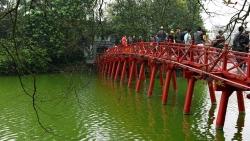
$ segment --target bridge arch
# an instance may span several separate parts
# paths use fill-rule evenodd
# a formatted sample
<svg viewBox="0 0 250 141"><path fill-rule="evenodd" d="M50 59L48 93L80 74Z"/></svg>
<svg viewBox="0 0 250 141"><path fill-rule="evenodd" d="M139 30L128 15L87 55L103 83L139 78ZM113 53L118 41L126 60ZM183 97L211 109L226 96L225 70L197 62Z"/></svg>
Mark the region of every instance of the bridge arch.
<svg viewBox="0 0 250 141"><path fill-rule="evenodd" d="M158 71L160 79L160 84L163 88L162 99L162 104L166 104L168 99L168 94L171 80L173 85L173 88L176 92L178 89L176 81L176 70L179 69L183 71L183 77L187 79L188 83L188 87L186 92L186 96L183 110L183 114L190 114L192 100L195 82L201 79L207 81L211 102L211 104L217 104L215 91L222 91L219 109L217 114L216 127L218 129L223 129L228 102L228 100L235 90L236 92L238 104L239 114L245 114L244 94L243 91L250 91L250 59L248 53L234 51L230 50L230 46L226 44L222 49L213 47L212 45L199 46L192 44L188 45L169 42L160 43L150 42L139 42L141 43L132 44L125 46L118 45L110 48L95 60L95 64L100 74L107 75L117 81L120 76L120 83L124 83L125 76L128 76L128 87L132 86L132 82L136 77L136 83L135 90L138 91L140 90L141 81L145 80L147 76L145 72L146 68L149 72L149 77L150 79L148 91L148 97L152 97L156 74ZM163 73L166 72L166 76L164 80ZM237 63L238 58L243 62ZM245 67L239 67L245 65Z"/></svg>

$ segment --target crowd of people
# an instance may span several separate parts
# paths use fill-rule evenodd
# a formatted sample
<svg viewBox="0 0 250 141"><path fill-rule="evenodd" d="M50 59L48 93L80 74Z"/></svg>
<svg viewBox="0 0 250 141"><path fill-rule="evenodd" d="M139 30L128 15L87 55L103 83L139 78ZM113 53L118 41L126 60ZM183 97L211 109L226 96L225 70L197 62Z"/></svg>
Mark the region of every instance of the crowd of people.
<svg viewBox="0 0 250 141"><path fill-rule="evenodd" d="M158 43L163 42L169 42L178 43L191 44L191 40L194 40L194 44L199 46L203 46L209 43L207 38L206 31L199 27L197 29L192 35L192 31L190 28L186 28L182 33L181 30L178 26L174 32L174 30L170 30L169 35L164 29L161 25L160 29L154 37L152 35L150 38L150 42L154 42ZM244 31L244 27L240 25L239 30L239 31L235 36L233 40L232 50L233 49L234 50L248 52L250 46L249 39L249 35L250 35L249 31ZM222 30L219 30L217 35L215 39L211 40L213 44L213 47L219 48L223 48L224 45L226 40ZM137 39L134 35L132 38L130 37L127 38L124 34L121 41L122 45L126 45L132 43L143 42L143 39L140 35Z"/></svg>
<svg viewBox="0 0 250 141"><path fill-rule="evenodd" d="M187 44L191 44L191 40L194 40L194 44L198 46L202 46L207 45L208 41L205 29L204 31L201 27L198 27L196 32L193 33L193 37L191 33L193 31L189 28L186 28L182 33L180 28L176 28L176 31L172 30L169 33L169 34L165 31L164 30L163 26L161 26L160 29L154 37L152 35L150 38L151 42L157 42L155 43L165 42L182 43ZM250 42L250 32L245 30L243 26L239 26L238 31L235 35L233 39L233 41L232 50L242 52L249 52ZM223 48L226 40L222 30L219 30L217 36L216 34L216 38L212 40L213 46L214 47L219 48ZM130 37L127 38L125 34L121 39L122 45L128 46L126 45L128 44L140 42L143 42L143 40L141 36L139 36L138 40L134 35L132 38ZM238 59L237 58L237 62L241 64L240 67L244 66L245 64L240 63L244 60Z"/></svg>
<svg viewBox="0 0 250 141"><path fill-rule="evenodd" d="M192 39L194 40L196 44L205 44L207 41L206 36L206 32L199 27L197 31L197 32L194 33L194 36L191 35L191 31L193 31L189 28L186 28L182 33L180 28L176 28L176 31L172 30L171 30L169 34L165 31L164 30L162 25L160 28L160 29L154 37L152 36L150 37L150 41L153 42L158 42L156 43L162 42L166 42L170 41L174 43L181 43L190 44ZM127 37L125 34L122 38L122 42L121 40L122 45L125 45L133 43L142 42L143 40L141 36L140 35L137 39L134 35L133 38L129 37L127 39Z"/></svg>

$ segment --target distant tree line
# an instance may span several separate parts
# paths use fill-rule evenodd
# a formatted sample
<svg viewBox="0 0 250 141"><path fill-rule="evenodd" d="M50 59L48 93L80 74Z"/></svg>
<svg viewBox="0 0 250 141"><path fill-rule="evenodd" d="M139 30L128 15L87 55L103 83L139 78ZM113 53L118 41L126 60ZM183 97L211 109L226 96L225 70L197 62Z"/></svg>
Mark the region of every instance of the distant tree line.
<svg viewBox="0 0 250 141"><path fill-rule="evenodd" d="M5 0L1 0L0 5L0 73L5 74L14 73L17 71L26 73L30 71L35 73L46 72L51 68L61 66L84 64L88 56L84 56L84 52L90 51L89 48L93 43L95 36L104 37L111 35L117 38L117 43L123 34L141 36L146 39L151 35L155 35L160 26L164 26L164 28L167 32L174 28L179 27L183 29L187 27L191 28L195 30L198 26L202 26L203 24L200 14L200 5L194 0L185 1L179 0L139 0L119 0L112 3L107 3L103 1L91 0L43 0L39 1L31 0L32 1L22 0L13 1Z"/></svg>
<svg viewBox="0 0 250 141"><path fill-rule="evenodd" d="M168 33L172 30L175 30L178 26L182 31L186 28L191 28L194 33L200 25L203 29L203 22L200 13L202 9L201 9L200 5L197 0L190 0L186 1L180 0L153 0L155 1L149 0L120 0L109 4L107 11L108 11L107 18L107 33L113 33L117 37L117 42L125 33L127 36L131 36L135 35L137 37L142 36L144 40L149 41L150 36L155 36L160 27L163 26L165 31Z"/></svg>

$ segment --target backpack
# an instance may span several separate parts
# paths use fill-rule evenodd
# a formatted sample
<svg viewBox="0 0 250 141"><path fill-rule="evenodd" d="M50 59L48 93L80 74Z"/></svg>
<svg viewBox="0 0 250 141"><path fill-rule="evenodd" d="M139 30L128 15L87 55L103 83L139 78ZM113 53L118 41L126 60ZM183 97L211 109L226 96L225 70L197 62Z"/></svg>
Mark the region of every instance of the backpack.
<svg viewBox="0 0 250 141"><path fill-rule="evenodd" d="M184 37L187 32L185 31L180 33L180 37L181 41L184 41Z"/></svg>
<svg viewBox="0 0 250 141"><path fill-rule="evenodd" d="M236 47L237 47L237 43L239 43L241 47L244 47L244 44L246 44L246 35L244 33L240 33L237 37L235 41L233 42L233 46Z"/></svg>
<svg viewBox="0 0 250 141"><path fill-rule="evenodd" d="M248 38L246 34L242 33L240 33L237 37L236 39L233 43L233 48L236 50L240 51L244 51L246 46L247 43L248 45L249 39L246 38ZM240 48L237 47L237 43L239 43L240 47Z"/></svg>
<svg viewBox="0 0 250 141"><path fill-rule="evenodd" d="M197 31L197 32L194 33L193 39L195 44L201 44L203 40L202 38L202 34L201 33Z"/></svg>

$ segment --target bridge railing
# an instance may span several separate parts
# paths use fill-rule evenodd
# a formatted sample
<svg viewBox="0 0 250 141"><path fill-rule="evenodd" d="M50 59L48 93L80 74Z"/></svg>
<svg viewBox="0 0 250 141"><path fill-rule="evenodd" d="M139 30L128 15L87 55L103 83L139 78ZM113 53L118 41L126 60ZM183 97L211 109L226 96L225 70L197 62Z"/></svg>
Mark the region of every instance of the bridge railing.
<svg viewBox="0 0 250 141"><path fill-rule="evenodd" d="M245 81L250 84L250 57L249 53L234 51L230 49L230 46L226 45L222 48L216 48L211 45L200 46L192 44L189 45L185 44L180 44L169 42L160 43L144 42L139 43L131 44L125 46L120 46L122 45L115 46L109 49L103 54L97 58L96 62L103 60L106 56L113 57L121 55L125 56L142 57L149 58L159 62L170 61L175 64L180 64L193 67L194 68L199 69L205 72L213 74L219 74L223 75L227 77L227 79L238 80L242 82ZM237 60L241 60L241 62L237 62ZM245 65L247 67L239 67Z"/></svg>

